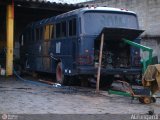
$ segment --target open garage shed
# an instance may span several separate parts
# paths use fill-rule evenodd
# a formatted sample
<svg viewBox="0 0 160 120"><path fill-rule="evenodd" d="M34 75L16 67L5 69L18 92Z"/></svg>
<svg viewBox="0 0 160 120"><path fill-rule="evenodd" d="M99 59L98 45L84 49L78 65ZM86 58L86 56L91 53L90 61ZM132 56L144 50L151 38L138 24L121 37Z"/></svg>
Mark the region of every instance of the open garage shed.
<svg viewBox="0 0 160 120"><path fill-rule="evenodd" d="M12 75L13 73L13 69L14 63L16 63L19 59L19 36L26 25L32 22L46 18L60 14L68 11L82 7L83 7L83 5L71 4L66 4L51 2L53 3L43 0L1 0L0 5L0 52L0 66L1 70L2 68L6 70L6 75Z"/></svg>

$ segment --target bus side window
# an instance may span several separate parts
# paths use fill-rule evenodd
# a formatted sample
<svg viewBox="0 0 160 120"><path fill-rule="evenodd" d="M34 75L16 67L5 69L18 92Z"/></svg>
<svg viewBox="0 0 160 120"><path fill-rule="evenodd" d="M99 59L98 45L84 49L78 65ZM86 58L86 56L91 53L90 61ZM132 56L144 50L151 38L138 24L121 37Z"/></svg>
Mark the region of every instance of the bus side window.
<svg viewBox="0 0 160 120"><path fill-rule="evenodd" d="M52 40L50 39L54 38L54 25L52 24L48 25L47 24L44 28L44 40Z"/></svg>
<svg viewBox="0 0 160 120"><path fill-rule="evenodd" d="M39 28L36 28L35 31L35 41L38 41L39 39L39 34L40 36L39 32Z"/></svg>
<svg viewBox="0 0 160 120"><path fill-rule="evenodd" d="M61 29L61 25L62 24L58 23L56 25L56 38L59 38L61 33L60 34Z"/></svg>
<svg viewBox="0 0 160 120"><path fill-rule="evenodd" d="M39 39L42 40L43 34L43 28L41 26L39 29Z"/></svg>
<svg viewBox="0 0 160 120"><path fill-rule="evenodd" d="M51 26L47 25L44 27L44 40L49 40L50 27Z"/></svg>
<svg viewBox="0 0 160 120"><path fill-rule="evenodd" d="M52 25L54 24L50 25L50 29L49 38L52 39L54 38L54 25Z"/></svg>
<svg viewBox="0 0 160 120"><path fill-rule="evenodd" d="M69 21L69 36L75 36L76 34L76 18L75 18Z"/></svg>
<svg viewBox="0 0 160 120"><path fill-rule="evenodd" d="M55 25L52 25L52 32L50 32L51 34L51 39L55 38Z"/></svg>
<svg viewBox="0 0 160 120"><path fill-rule="evenodd" d="M67 33L67 30L66 21L59 23L56 24L56 38L65 37L66 37Z"/></svg>
<svg viewBox="0 0 160 120"><path fill-rule="evenodd" d="M22 36L24 46L26 44L28 44L32 42L31 35L31 29L27 29L27 31L25 31L25 32Z"/></svg>
<svg viewBox="0 0 160 120"><path fill-rule="evenodd" d="M42 38L42 33L43 31L42 27L38 27L40 28L35 28L35 41L40 41ZM31 33L28 34L30 34L30 38L28 39L31 39Z"/></svg>
<svg viewBox="0 0 160 120"><path fill-rule="evenodd" d="M62 22L61 25L61 37L66 37L66 22Z"/></svg>
<svg viewBox="0 0 160 120"><path fill-rule="evenodd" d="M24 35L22 33L21 38L21 40L20 43L22 47L24 44Z"/></svg>

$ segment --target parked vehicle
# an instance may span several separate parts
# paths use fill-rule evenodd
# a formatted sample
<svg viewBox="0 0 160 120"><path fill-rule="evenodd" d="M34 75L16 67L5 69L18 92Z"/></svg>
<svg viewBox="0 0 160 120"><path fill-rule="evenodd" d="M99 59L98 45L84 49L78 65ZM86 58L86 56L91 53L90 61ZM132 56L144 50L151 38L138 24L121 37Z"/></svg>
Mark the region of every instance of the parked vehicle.
<svg viewBox="0 0 160 120"><path fill-rule="evenodd" d="M135 42L140 43L140 39L138 36L144 31L139 30L139 26L137 16L134 12L122 9L106 7L87 7L78 9L56 16L46 19L41 20L28 25L25 29L21 35L20 39L21 51L21 62L22 68L27 70L40 72L55 73L58 83L65 83L68 77L72 78L73 77L80 78L95 79L97 72L97 68L99 56L100 42L100 36L103 31L105 35L103 50L103 55L101 73L101 78L107 82L111 83L114 77L120 76L120 79L124 79L133 80L138 79L141 73L140 54L140 50L137 48L128 45L120 39L125 38L131 40Z"/></svg>

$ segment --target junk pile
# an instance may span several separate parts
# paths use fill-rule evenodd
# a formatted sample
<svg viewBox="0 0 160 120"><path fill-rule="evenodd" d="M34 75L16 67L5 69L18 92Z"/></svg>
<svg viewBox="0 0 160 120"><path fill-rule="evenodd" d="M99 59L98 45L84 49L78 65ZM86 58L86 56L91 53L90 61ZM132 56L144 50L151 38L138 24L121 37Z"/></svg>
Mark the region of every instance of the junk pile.
<svg viewBox="0 0 160 120"><path fill-rule="evenodd" d="M157 64L153 65L149 65L146 70L142 79L142 83L144 87L149 87L152 93L153 94L154 94L160 90L160 64Z"/></svg>
<svg viewBox="0 0 160 120"><path fill-rule="evenodd" d="M108 94L116 94L125 96L134 98L138 98L140 102L145 104L149 104L153 102L156 102L156 98L158 98L158 97L154 95L159 91L160 91L160 64L157 64L153 65L149 65L146 70L143 76L142 81L142 85L144 86L132 86L127 82L118 80L114 82L108 92L110 93Z"/></svg>

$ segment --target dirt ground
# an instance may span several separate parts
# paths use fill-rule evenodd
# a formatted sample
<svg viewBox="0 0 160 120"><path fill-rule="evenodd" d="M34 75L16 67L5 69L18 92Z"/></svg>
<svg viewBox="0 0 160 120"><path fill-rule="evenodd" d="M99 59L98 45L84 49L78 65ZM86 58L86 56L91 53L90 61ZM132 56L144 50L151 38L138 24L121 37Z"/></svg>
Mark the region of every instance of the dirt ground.
<svg viewBox="0 0 160 120"><path fill-rule="evenodd" d="M78 87L66 87L68 86L60 87L56 87L51 85L43 84L38 82L24 81L20 80L17 78L4 78L0 77L0 114L55 114L80 114L84 115L91 114L97 115L102 114L117 114L121 115L126 114L147 114L149 110L154 110L155 114L160 114L160 101L158 98L156 103L153 103L149 105L140 104L138 100L133 100L131 103L131 99L132 98L115 95L110 95L105 91L100 91L99 95L95 94L95 89Z"/></svg>

